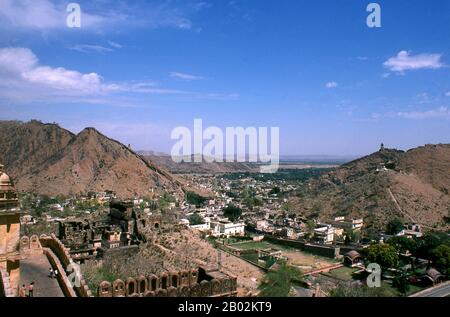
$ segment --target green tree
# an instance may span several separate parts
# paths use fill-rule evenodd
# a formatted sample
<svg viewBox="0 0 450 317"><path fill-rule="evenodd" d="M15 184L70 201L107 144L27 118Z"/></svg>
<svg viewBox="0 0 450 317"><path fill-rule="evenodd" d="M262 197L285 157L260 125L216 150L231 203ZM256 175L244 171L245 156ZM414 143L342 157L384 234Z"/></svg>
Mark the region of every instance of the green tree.
<svg viewBox="0 0 450 317"><path fill-rule="evenodd" d="M246 206L249 210L253 210L253 208L257 206L261 206L263 202L262 201L259 197L246 197L244 200L244 202Z"/></svg>
<svg viewBox="0 0 450 317"><path fill-rule="evenodd" d="M398 218L394 218L388 223L386 229L386 233L390 235L394 235L398 233L403 230L404 226L402 221Z"/></svg>
<svg viewBox="0 0 450 317"><path fill-rule="evenodd" d="M146 202L142 202L141 204L140 202L140 209L142 209L142 210L146 208L147 205Z"/></svg>
<svg viewBox="0 0 450 317"><path fill-rule="evenodd" d="M396 248L391 245L387 244L377 244L369 246L366 250L367 254L366 259L371 263L376 263L380 265L384 269L393 268L397 267L399 259Z"/></svg>
<svg viewBox="0 0 450 317"><path fill-rule="evenodd" d="M196 206L198 208L204 205L207 200L207 198L197 194L193 192L187 192L186 197L186 201L188 204L192 204Z"/></svg>
<svg viewBox="0 0 450 317"><path fill-rule="evenodd" d="M165 192L161 198L160 196L158 203L158 207L162 210L166 210L168 207L170 203L172 203L176 202L176 200L174 196L170 194Z"/></svg>
<svg viewBox="0 0 450 317"><path fill-rule="evenodd" d="M52 198L47 195L43 195L40 197L40 201L39 206L41 207L45 207L45 206L58 203L58 201L54 198Z"/></svg>
<svg viewBox="0 0 450 317"><path fill-rule="evenodd" d="M233 222L237 220L238 220L242 213L242 209L236 206L230 204L230 205L226 207L223 211L225 217L229 218L229 220Z"/></svg>
<svg viewBox="0 0 450 317"><path fill-rule="evenodd" d="M226 194L228 197L233 198L237 198L240 196L236 193L231 191L227 191Z"/></svg>
<svg viewBox="0 0 450 317"><path fill-rule="evenodd" d="M357 231L349 229L350 230L345 230L344 235L345 233L345 244L351 244L349 243L359 242L360 238L360 233Z"/></svg>
<svg viewBox="0 0 450 317"><path fill-rule="evenodd" d="M291 290L291 288L294 283L300 283L303 279L303 275L301 271L293 267L287 265L284 263L275 271L270 271L265 275L258 288L260 291L260 297L288 297Z"/></svg>
<svg viewBox="0 0 450 317"><path fill-rule="evenodd" d="M433 262L437 269L443 274L447 276L447 278L450 277L450 247L446 245L442 244L436 248L432 251L432 256Z"/></svg>
<svg viewBox="0 0 450 317"><path fill-rule="evenodd" d="M432 260L433 256L433 250L437 248L437 247L441 245L445 245L450 247L450 237L446 233L440 232L428 232L421 238L417 240L415 246L411 252L412 252L414 256L430 260Z"/></svg>
<svg viewBox="0 0 450 317"><path fill-rule="evenodd" d="M316 226L316 223L312 220L308 220L306 223L306 233L308 238L311 238L314 234L314 230Z"/></svg>
<svg viewBox="0 0 450 317"><path fill-rule="evenodd" d="M392 285L398 289L400 293L404 296L406 296L407 292L409 291L410 287L407 274L404 272L403 271L400 275L396 276L393 280Z"/></svg>
<svg viewBox="0 0 450 317"><path fill-rule="evenodd" d="M278 187L273 187L268 194L271 195L279 195L281 193L281 189Z"/></svg>
<svg viewBox="0 0 450 317"><path fill-rule="evenodd" d="M158 209L158 205L157 201L153 200L150 200L149 203L149 207L151 211L156 211Z"/></svg>
<svg viewBox="0 0 450 317"><path fill-rule="evenodd" d="M262 206L263 204L263 202L261 198L259 197L254 197L253 200L253 206Z"/></svg>
<svg viewBox="0 0 450 317"><path fill-rule="evenodd" d="M188 219L191 226L192 225L197 225L204 224L204 220L202 216L196 213L190 215Z"/></svg>
<svg viewBox="0 0 450 317"><path fill-rule="evenodd" d="M386 242L396 248L398 252L402 253L406 253L408 251L414 250L416 242L412 239L410 239L404 236L398 236L390 238L390 239Z"/></svg>

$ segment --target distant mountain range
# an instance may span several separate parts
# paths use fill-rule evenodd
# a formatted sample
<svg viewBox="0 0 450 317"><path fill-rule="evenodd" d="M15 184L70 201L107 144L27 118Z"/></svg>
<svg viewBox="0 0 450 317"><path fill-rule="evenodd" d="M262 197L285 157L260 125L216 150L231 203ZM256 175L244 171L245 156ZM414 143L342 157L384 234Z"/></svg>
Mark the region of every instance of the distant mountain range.
<svg viewBox="0 0 450 317"><path fill-rule="evenodd" d="M200 155L193 155L186 157L184 157L185 161L177 164L170 155L163 155L147 154L140 152L148 162L160 166L172 173L186 173L209 174L223 173L240 172L259 172L259 165L254 163L226 162L215 162L209 163L203 160L202 162L195 162L195 157Z"/></svg>
<svg viewBox="0 0 450 317"><path fill-rule="evenodd" d="M174 162L171 156L167 154L150 151L138 151L138 153L154 164L162 167L172 173L187 173L210 174L221 173L244 172L260 172L261 163L253 163L232 161L220 162L207 162L203 156L201 162L195 162L194 158L201 158L201 154L192 155L184 157L179 157L179 159L183 158L184 162L178 163ZM321 166L328 167L340 165L356 159L358 156L343 156L321 155L297 155L293 156L280 156L280 169L286 168L291 169L300 168L319 167Z"/></svg>
<svg viewBox="0 0 450 317"><path fill-rule="evenodd" d="M316 164L343 164L359 158L362 156L352 155L284 155L280 156L280 163L291 163Z"/></svg>
<svg viewBox="0 0 450 317"><path fill-rule="evenodd" d="M109 190L115 191L120 198L131 198L137 196L144 196L165 191L182 195L182 189L180 183L169 173L152 164L124 145L103 135L93 128L87 128L76 135L54 124L44 124L36 120L26 123L15 121L0 121L0 160L5 166L7 173L15 180L17 190L49 195L67 195Z"/></svg>
<svg viewBox="0 0 450 317"><path fill-rule="evenodd" d="M392 149L385 149L345 164L315 180L310 181L290 202L293 210L306 216L315 215L328 219L338 216L363 216L368 225L382 229L390 219L398 217L407 222L415 222L423 225L427 228L449 229L450 195L450 144L440 144L438 145L428 145L412 149L406 152Z"/></svg>

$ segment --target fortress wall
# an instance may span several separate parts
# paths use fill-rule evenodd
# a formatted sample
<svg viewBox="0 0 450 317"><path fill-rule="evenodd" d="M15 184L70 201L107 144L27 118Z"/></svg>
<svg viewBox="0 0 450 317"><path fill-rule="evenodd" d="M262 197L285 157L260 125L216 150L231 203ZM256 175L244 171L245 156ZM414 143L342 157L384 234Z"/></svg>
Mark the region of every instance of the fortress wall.
<svg viewBox="0 0 450 317"><path fill-rule="evenodd" d="M316 255L322 256L324 257L333 258L333 259L338 257L340 253L340 248L338 247L309 244L305 244L304 251L312 253Z"/></svg>
<svg viewBox="0 0 450 317"><path fill-rule="evenodd" d="M265 241L272 242L278 244L287 246L295 248L302 250L304 250L305 242L298 240L283 239L272 237L274 236L265 235L264 238Z"/></svg>
<svg viewBox="0 0 450 317"><path fill-rule="evenodd" d="M306 243L303 241L277 238L270 236L265 235L264 240L274 243L287 246L293 247L301 250L307 252L317 255L330 258L337 258L340 254L340 248L336 246L320 245Z"/></svg>
<svg viewBox="0 0 450 317"><path fill-rule="evenodd" d="M59 273L57 277L58 282L63 292L66 297L77 297L77 295L73 288L71 283L65 272L65 271L57 257L52 250L48 248L44 248L43 251L44 253L47 257L52 267L57 269Z"/></svg>
<svg viewBox="0 0 450 317"><path fill-rule="evenodd" d="M53 234L50 237L45 235L41 236L39 240L41 244L44 248L47 248L53 252L57 259L60 263L63 269L64 270L60 272L67 272L69 267L69 272L74 272L75 268L77 265L71 257L69 253L70 249L66 248L62 242ZM85 280L80 275L79 285L72 286L79 297L92 297L92 293L89 288Z"/></svg>
<svg viewBox="0 0 450 317"><path fill-rule="evenodd" d="M198 281L199 271L197 268L192 270L174 271L161 274L159 276L151 275L147 277L143 276L136 278L129 278L125 281L119 279L111 283L107 281L103 281L99 286L96 294L100 297L208 297L235 296L237 292L237 279L234 277L230 277L220 273L221 278L216 278L212 276L208 276L211 280Z"/></svg>

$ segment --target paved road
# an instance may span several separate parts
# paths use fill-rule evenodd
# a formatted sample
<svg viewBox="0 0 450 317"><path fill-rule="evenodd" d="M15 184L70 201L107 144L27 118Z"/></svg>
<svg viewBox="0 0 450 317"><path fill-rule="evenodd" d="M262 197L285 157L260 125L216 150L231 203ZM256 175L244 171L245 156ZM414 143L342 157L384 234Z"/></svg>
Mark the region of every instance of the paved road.
<svg viewBox="0 0 450 317"><path fill-rule="evenodd" d="M47 258L44 254L40 253L38 254L33 254L21 261L20 265L21 275L21 279L20 286L24 284L28 286L29 283L33 281L35 282L34 291L34 297L65 297L56 279L52 279L48 277L49 269L51 266Z"/></svg>
<svg viewBox="0 0 450 317"><path fill-rule="evenodd" d="M420 292L416 294L414 294L410 297L446 297L450 295L450 282L447 282L437 286Z"/></svg>

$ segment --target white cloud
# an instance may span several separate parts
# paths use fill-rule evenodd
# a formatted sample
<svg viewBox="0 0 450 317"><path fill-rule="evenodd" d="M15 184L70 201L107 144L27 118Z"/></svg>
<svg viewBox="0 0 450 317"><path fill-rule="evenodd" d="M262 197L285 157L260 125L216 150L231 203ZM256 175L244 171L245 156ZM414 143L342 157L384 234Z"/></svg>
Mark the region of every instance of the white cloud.
<svg viewBox="0 0 450 317"><path fill-rule="evenodd" d="M141 2L131 5L124 1L117 1L104 0L100 1L81 2L81 30L87 30L95 32L101 32L114 28L154 28L175 28L185 30L191 30L193 25L191 17L199 12L210 7L199 2L194 5L190 3L166 1L159 3ZM61 29L69 30L65 22L69 13L65 10L69 2L62 0L0 0L0 29L5 29L13 31L34 30L43 31Z"/></svg>
<svg viewBox="0 0 450 317"><path fill-rule="evenodd" d="M0 50L0 73L19 73L30 69L36 65L38 61L37 57L28 49L24 48L4 48Z"/></svg>
<svg viewBox="0 0 450 317"><path fill-rule="evenodd" d="M397 72L402 73L409 70L430 69L437 69L441 68L445 66L441 61L442 54L425 54L411 55L410 52L405 51L401 51L395 56L390 58L384 62L383 66L393 72Z"/></svg>
<svg viewBox="0 0 450 317"><path fill-rule="evenodd" d="M68 90L80 93L85 93L89 94L98 92L102 89L107 88L102 83L101 77L95 73L84 74L77 71L68 70L61 67L57 68L53 68L46 66L41 66L29 70L21 74L22 78L31 83L33 83L61 91Z"/></svg>
<svg viewBox="0 0 450 317"><path fill-rule="evenodd" d="M120 44L112 41L108 41L108 44L112 47L118 49L122 48L124 47Z"/></svg>
<svg viewBox="0 0 450 317"><path fill-rule="evenodd" d="M198 93L194 94L196 98L202 99L206 99L223 101L238 100L240 97L240 95L235 93L226 94L220 93Z"/></svg>
<svg viewBox="0 0 450 317"><path fill-rule="evenodd" d="M326 88L329 89L336 88L338 87L338 83L334 81L326 83Z"/></svg>
<svg viewBox="0 0 450 317"><path fill-rule="evenodd" d="M450 119L450 109L447 107L441 107L432 110L424 111L399 112L395 113L394 116L406 119L428 119L445 118Z"/></svg>
<svg viewBox="0 0 450 317"><path fill-rule="evenodd" d="M103 90L108 87L103 84L101 76L95 73L88 73L84 74L77 71L65 69L61 67L55 68L39 65L38 60L31 50L24 48L2 48L0 51L0 74L2 74L4 84L8 84L10 89L22 89L25 87L32 87L41 91L49 89L54 92L66 93L71 95L76 94L89 94Z"/></svg>
<svg viewBox="0 0 450 317"><path fill-rule="evenodd" d="M84 53L89 53L93 52L100 53L112 52L114 50L111 48L98 45L79 44L81 45L76 45L69 48L72 50L73 50Z"/></svg>
<svg viewBox="0 0 450 317"><path fill-rule="evenodd" d="M60 2L56 4L54 2L47 0L2 0L0 3L0 24L4 27L10 26L21 29L29 29L46 30L66 27L66 19L68 14L66 10L67 3ZM107 19L103 16L90 14L82 10L82 28L88 28L97 27L105 23ZM107 17L111 19L115 17Z"/></svg>
<svg viewBox="0 0 450 317"><path fill-rule="evenodd" d="M415 96L415 98L421 99L424 100L428 100L430 96L429 95L427 92L422 92L424 93L420 93Z"/></svg>
<svg viewBox="0 0 450 317"><path fill-rule="evenodd" d="M174 90L159 88L152 83L138 82L126 83L128 82L117 83L105 82L101 76L95 72L89 73L82 73L75 70L71 70L61 67L52 67L44 65L40 65L37 58L32 51L26 48L0 48L0 75L3 79L0 83L0 97L12 98L13 95L20 96L29 94L30 98L41 98L48 99L55 96L64 97L80 97L105 96L114 93L122 93L126 92L141 93L166 94L175 94L180 92Z"/></svg>
<svg viewBox="0 0 450 317"><path fill-rule="evenodd" d="M53 67L46 65L40 65L38 59L30 49L18 47L20 48L0 48L0 99L11 101L40 102L38 101L53 102L62 100L73 102L81 101L95 104L100 103L116 103L115 98L117 94L131 93L136 94L179 95L185 95L194 98L221 100L234 100L239 98L238 94L211 93L205 92L199 93L159 87L155 83L138 81L124 82L107 82L98 74L94 72L88 73L83 73L76 70L70 70L63 67Z"/></svg>
<svg viewBox="0 0 450 317"><path fill-rule="evenodd" d="M69 49L84 53L105 53L112 52L117 49L121 49L123 47L122 45L115 42L109 41L108 42L109 47L104 46L100 45L82 44L75 45L71 47L69 47Z"/></svg>
<svg viewBox="0 0 450 317"><path fill-rule="evenodd" d="M377 120L382 116L378 113L372 113L371 117L373 118L371 119Z"/></svg>
<svg viewBox="0 0 450 317"><path fill-rule="evenodd" d="M412 120L416 120L439 119L445 119L450 120L450 107L442 106L437 108L429 110L419 111L421 110L413 111L404 111L381 113L375 112L371 114L371 119L377 121L381 119L388 118L396 118Z"/></svg>
<svg viewBox="0 0 450 317"><path fill-rule="evenodd" d="M178 72L170 72L169 75L170 77L184 80L191 81L196 80L200 80L204 79L204 77L198 76L195 75Z"/></svg>
<svg viewBox="0 0 450 317"><path fill-rule="evenodd" d="M64 17L61 11L56 8L54 4L49 1L43 0L2 0L0 3L0 18L3 23L8 23L14 27L25 28L48 29L54 28L64 23Z"/></svg>

